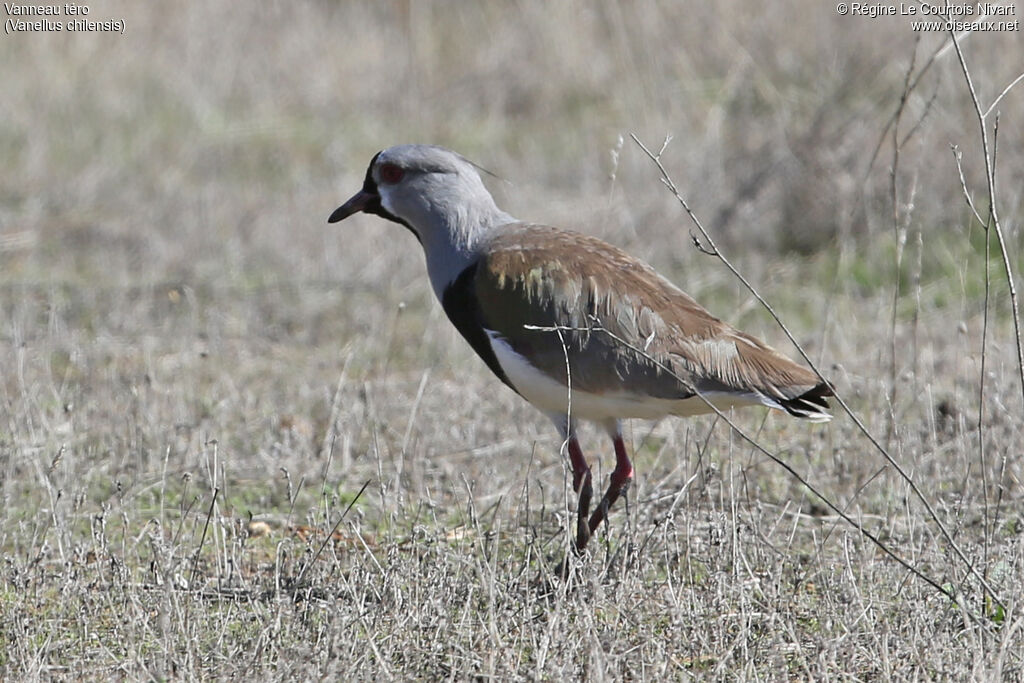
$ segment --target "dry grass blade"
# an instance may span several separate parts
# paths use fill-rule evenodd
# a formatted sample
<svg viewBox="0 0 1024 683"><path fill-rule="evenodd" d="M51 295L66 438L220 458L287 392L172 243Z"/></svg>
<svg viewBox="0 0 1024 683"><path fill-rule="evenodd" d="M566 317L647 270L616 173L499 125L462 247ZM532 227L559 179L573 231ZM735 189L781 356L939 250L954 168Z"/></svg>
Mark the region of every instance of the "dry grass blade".
<svg viewBox="0 0 1024 683"><path fill-rule="evenodd" d="M349 512L365 491L371 482L371 480L367 480L362 486L339 517L337 521L330 531L325 537L313 556L303 567L294 583L295 590L301 589L303 585L303 581L309 569L318 559L328 544L335 536L339 527Z"/></svg>
<svg viewBox="0 0 1024 683"><path fill-rule="evenodd" d="M212 519L218 494L220 490L215 486L208 511L204 524L203 531L198 546L195 551L192 570L188 585L190 589L195 586L195 581L198 570L198 566L201 552L207 535L211 519Z"/></svg>

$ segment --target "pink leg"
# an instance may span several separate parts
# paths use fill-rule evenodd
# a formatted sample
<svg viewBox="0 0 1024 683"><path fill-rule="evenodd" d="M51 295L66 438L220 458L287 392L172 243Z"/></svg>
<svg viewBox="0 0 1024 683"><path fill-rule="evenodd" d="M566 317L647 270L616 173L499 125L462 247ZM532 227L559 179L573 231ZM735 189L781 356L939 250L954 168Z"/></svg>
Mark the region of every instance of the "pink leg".
<svg viewBox="0 0 1024 683"><path fill-rule="evenodd" d="M614 448L616 455L616 466L610 477L610 484L603 498L589 520L589 531L592 535L606 518L609 509L617 500L633 478L634 471L623 440L621 434L616 429L613 435Z"/></svg>
<svg viewBox="0 0 1024 683"><path fill-rule="evenodd" d="M574 433L568 440L568 450L573 473L573 487L578 496L577 523L577 535L575 545L576 551L582 551L589 540L592 527L588 525L587 517L589 513L593 494L591 472Z"/></svg>

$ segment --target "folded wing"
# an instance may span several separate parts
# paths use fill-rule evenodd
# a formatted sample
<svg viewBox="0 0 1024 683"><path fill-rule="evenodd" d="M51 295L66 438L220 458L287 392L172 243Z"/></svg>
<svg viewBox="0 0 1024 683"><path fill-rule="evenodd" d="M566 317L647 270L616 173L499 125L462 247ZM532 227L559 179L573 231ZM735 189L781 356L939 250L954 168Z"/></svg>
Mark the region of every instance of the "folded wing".
<svg viewBox="0 0 1024 683"><path fill-rule="evenodd" d="M758 340L717 319L646 264L599 239L543 226L516 223L499 230L482 253L486 254L460 277L462 287L449 289L444 298L445 311L495 373L508 383L489 345L486 329L498 334L514 350L542 372L564 384L569 367L573 388L596 394L629 391L653 398L683 401L698 396L736 396L737 402L756 401L817 422L829 419L826 397L831 395L831 388L810 371Z"/></svg>

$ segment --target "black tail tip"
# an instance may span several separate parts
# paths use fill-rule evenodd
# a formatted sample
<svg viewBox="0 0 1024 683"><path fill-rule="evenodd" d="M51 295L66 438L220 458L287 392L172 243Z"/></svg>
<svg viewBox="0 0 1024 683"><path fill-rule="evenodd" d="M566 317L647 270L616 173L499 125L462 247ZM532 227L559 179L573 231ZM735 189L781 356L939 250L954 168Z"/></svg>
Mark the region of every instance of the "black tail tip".
<svg viewBox="0 0 1024 683"><path fill-rule="evenodd" d="M796 397L778 402L789 414L799 418L811 420L817 422L823 422L831 419L832 415L828 412L830 408L827 397L834 396L834 391L831 384L823 381L808 391Z"/></svg>

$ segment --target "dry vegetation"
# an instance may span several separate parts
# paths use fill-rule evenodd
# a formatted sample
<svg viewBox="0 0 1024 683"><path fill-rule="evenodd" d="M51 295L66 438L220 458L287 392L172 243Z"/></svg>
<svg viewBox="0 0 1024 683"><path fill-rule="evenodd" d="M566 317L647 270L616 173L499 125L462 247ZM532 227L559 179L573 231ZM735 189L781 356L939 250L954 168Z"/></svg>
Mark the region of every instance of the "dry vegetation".
<svg viewBox="0 0 1024 683"><path fill-rule="evenodd" d="M1024 677L1022 407L1008 290L994 238L986 274L986 234L964 202L950 143L959 145L967 185L983 217L988 205L978 126L959 62L942 34L913 35L903 18L838 17L832 5L662 2L465 3L464 2L106 3L92 7L92 19L124 18L125 35L3 35L0 42L0 442L0 677L13 678L564 678L951 679ZM917 498L845 413L821 427L753 410L733 418L908 562L961 597L954 603L894 562L779 468L715 418L630 425L638 476L631 493L569 584L549 581L568 544L567 476L551 426L493 378L451 328L429 293L417 244L401 228L367 217L328 227L325 217L358 186L372 152L397 142L428 141L456 148L505 178L489 183L512 214L595 233L649 260L721 316L788 349L782 332L721 264L691 246L691 225L629 133L656 147L668 132L675 137L662 159L698 216L741 271L764 293L863 422L917 482L956 544L996 593L988 596ZM1024 173L1024 85L999 102L999 206L1011 264L1020 268ZM991 103L1024 65L1020 33L965 36L962 45L982 104ZM892 131L912 59L917 80ZM590 434L591 457L612 464L603 439ZM987 281L991 314L983 347Z"/></svg>

